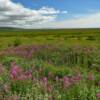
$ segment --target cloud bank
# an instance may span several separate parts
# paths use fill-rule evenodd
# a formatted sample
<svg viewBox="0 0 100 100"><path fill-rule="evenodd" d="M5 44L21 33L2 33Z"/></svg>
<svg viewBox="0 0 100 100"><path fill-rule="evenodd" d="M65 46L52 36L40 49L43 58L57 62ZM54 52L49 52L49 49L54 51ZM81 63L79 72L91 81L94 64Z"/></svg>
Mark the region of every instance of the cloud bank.
<svg viewBox="0 0 100 100"><path fill-rule="evenodd" d="M7 27L11 26L12 27L29 28L85 28L96 27L100 27L100 11L96 12L98 11L93 11L92 13L81 15L74 14L72 18L68 19L67 18L63 21L60 21L56 19L63 14L66 14L66 17L68 12L66 11L62 11L55 9L52 7L53 8L45 7L45 6L39 9L30 9L25 7L21 4L19 3L15 3L10 0L0 0L0 27Z"/></svg>
<svg viewBox="0 0 100 100"><path fill-rule="evenodd" d="M67 13L67 11L62 11L62 12L59 10L55 10L57 9L47 7L43 7L37 10L33 10L33 9L26 8L22 5L18 3L15 3L10 0L0 0L0 26L6 26L21 27L33 27L33 29L36 25L47 22L54 21L56 20L58 14L63 13Z"/></svg>

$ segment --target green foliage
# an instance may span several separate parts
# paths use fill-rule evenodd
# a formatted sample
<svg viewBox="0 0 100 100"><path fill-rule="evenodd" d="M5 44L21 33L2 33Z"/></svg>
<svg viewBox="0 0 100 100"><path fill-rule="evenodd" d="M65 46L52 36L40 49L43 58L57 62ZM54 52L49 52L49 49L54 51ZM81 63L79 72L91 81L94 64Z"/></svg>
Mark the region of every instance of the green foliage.
<svg viewBox="0 0 100 100"><path fill-rule="evenodd" d="M97 100L96 94L100 92L100 82L99 84L100 78L100 29L71 29L65 30L67 29L53 30L23 30L18 29L14 30L0 30L0 61L3 65L4 66L0 66L0 99L5 100ZM23 45L29 45L31 44L38 45L42 44L46 46L47 44L48 48L40 48L40 50L36 50L33 54L33 58L30 59L16 55L16 57L14 54L9 56L5 54L4 53L6 49L11 48L12 50L12 46L14 49ZM11 62L13 62L14 60L19 67L19 68L23 68L24 71L30 71L34 77L30 80L15 80L11 78ZM63 87L63 76L72 77L78 74L82 74L82 80L77 83L71 85L70 87L66 88ZM48 79L48 85L52 85L53 89L52 92L48 92L47 88L48 89L43 82L43 77L47 77ZM91 72L94 76L94 80L89 80L88 76ZM56 76L58 77L60 81L55 80ZM2 96L4 98L1 98L1 94ZM52 47L49 47L51 44ZM90 49L93 48L93 51ZM52 74L51 76L48 74ZM4 70L1 69L4 68Z"/></svg>
<svg viewBox="0 0 100 100"><path fill-rule="evenodd" d="M95 40L94 36L88 36L87 39L88 40L92 41Z"/></svg>
<svg viewBox="0 0 100 100"><path fill-rule="evenodd" d="M15 38L14 42L13 43L14 46L16 47L20 45L21 45L21 40L19 38Z"/></svg>

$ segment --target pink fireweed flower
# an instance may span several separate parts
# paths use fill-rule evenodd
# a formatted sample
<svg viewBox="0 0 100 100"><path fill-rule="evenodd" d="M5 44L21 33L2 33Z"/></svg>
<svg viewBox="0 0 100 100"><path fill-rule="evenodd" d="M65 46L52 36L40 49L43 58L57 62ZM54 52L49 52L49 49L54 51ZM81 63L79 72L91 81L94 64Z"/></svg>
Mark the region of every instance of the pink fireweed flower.
<svg viewBox="0 0 100 100"><path fill-rule="evenodd" d="M66 76L64 76L63 79L63 84L64 88L67 88L71 86L70 78Z"/></svg>
<svg viewBox="0 0 100 100"><path fill-rule="evenodd" d="M83 79L82 75L80 74L77 75L71 78L75 81L79 81Z"/></svg>
<svg viewBox="0 0 100 100"><path fill-rule="evenodd" d="M79 81L83 79L83 76L80 74L79 73L76 77L76 81L77 80Z"/></svg>
<svg viewBox="0 0 100 100"><path fill-rule="evenodd" d="M47 86L48 82L48 78L47 77L43 77L42 82L43 80L44 85Z"/></svg>
<svg viewBox="0 0 100 100"><path fill-rule="evenodd" d="M15 70L11 71L11 76L12 78L16 78L17 76L17 72L18 71Z"/></svg>
<svg viewBox="0 0 100 100"><path fill-rule="evenodd" d="M26 70L25 75L27 78L28 79L32 79L32 72L31 71L27 71Z"/></svg>
<svg viewBox="0 0 100 100"><path fill-rule="evenodd" d="M27 77L23 74L22 74L16 78L18 79L16 80L24 81L22 80L27 80Z"/></svg>
<svg viewBox="0 0 100 100"><path fill-rule="evenodd" d="M97 93L96 96L99 100L100 98L100 93Z"/></svg>
<svg viewBox="0 0 100 100"><path fill-rule="evenodd" d="M23 71L25 70L16 64L14 63L11 65L13 65L11 69L11 73L10 74L12 79L17 80L24 80L31 79L32 81L32 76L33 78L32 73L31 71Z"/></svg>
<svg viewBox="0 0 100 100"><path fill-rule="evenodd" d="M14 64L14 66L12 66L10 73L12 79L16 79L21 76L24 72L24 70L20 67L18 65Z"/></svg>
<svg viewBox="0 0 100 100"><path fill-rule="evenodd" d="M69 77L68 76L64 76L63 79L65 81L69 81Z"/></svg>
<svg viewBox="0 0 100 100"><path fill-rule="evenodd" d="M20 75L18 78L18 80L29 80L29 79L33 80L32 72L31 71L27 71L21 74Z"/></svg>

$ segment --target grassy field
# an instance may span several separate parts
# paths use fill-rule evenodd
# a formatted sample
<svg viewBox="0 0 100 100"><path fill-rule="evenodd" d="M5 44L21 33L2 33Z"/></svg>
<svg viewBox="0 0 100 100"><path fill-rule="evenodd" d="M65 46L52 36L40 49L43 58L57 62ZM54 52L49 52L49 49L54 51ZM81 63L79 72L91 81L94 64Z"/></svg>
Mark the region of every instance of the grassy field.
<svg viewBox="0 0 100 100"><path fill-rule="evenodd" d="M1 28L0 31L0 99L3 100L99 100L100 98L100 29L60 29L46 30L48 29L43 30L41 29L35 30L7 28Z"/></svg>
<svg viewBox="0 0 100 100"><path fill-rule="evenodd" d="M18 40L22 43L20 44L51 44L55 42L56 42L55 45L57 44L57 45L61 44L62 45L81 45L79 44L86 45L98 45L99 47L100 37L100 29L76 29L70 30L72 29L66 30L67 29L57 30L20 30L14 29L12 30L8 29L4 30L6 29L1 29L0 32L0 44L1 48L5 48L5 46L13 45L13 42Z"/></svg>

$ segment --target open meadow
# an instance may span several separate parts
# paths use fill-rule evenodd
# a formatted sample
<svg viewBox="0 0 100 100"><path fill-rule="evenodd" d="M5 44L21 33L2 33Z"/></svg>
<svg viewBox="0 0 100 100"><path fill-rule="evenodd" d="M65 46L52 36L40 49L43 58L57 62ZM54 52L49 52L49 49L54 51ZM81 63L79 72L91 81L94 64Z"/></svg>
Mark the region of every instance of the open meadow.
<svg viewBox="0 0 100 100"><path fill-rule="evenodd" d="M100 100L100 29L51 29L53 30L47 29L35 29L31 30L27 29L5 28L0 28L0 100Z"/></svg>

